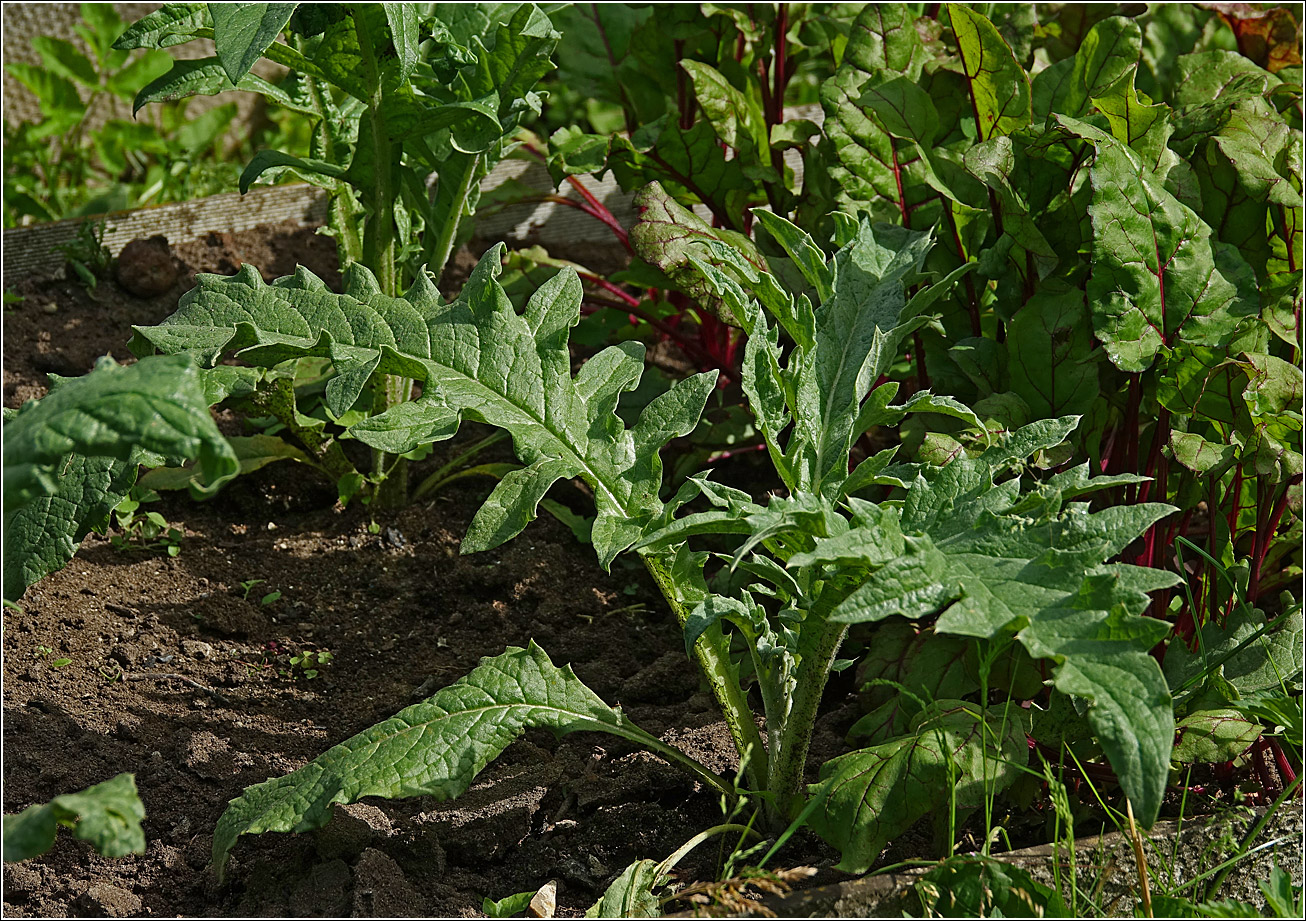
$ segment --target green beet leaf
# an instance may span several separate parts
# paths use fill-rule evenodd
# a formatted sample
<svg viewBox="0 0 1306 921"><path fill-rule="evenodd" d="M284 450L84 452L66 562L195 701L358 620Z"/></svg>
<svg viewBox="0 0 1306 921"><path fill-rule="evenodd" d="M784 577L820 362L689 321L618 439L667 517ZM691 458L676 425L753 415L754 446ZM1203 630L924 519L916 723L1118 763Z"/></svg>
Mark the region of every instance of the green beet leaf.
<svg viewBox="0 0 1306 921"><path fill-rule="evenodd" d="M382 295L370 273L356 265L348 271L346 293L336 295L306 269L267 286L251 267L234 277L202 276L176 312L159 326L137 328L137 347L189 353L210 367L228 352L265 368L289 359L311 356L331 357L336 372L325 387L326 406L333 414L342 415L380 374L402 375L424 383L424 396L352 427L351 436L398 454L453 435L461 418L500 426L511 433L524 468L503 478L474 520L462 547L465 552L489 549L517 534L534 518L540 497L559 479L582 477L594 490L598 512L593 531L594 546L604 566L638 537L642 522L660 512L661 446L693 429L714 383L713 374L700 374L680 382L646 406L637 425L627 430L614 412L620 394L637 386L643 370L643 345L627 342L597 353L572 378L566 337L579 318L581 286L573 270L561 271L532 296L524 314L518 315L498 281L502 244L483 257L457 300L448 305L424 273L401 299Z"/></svg>
<svg viewBox="0 0 1306 921"><path fill-rule="evenodd" d="M995 137L1005 136L1028 125L1031 118L1031 96L1029 78L994 25L981 14L958 4L948 4L946 8L956 40L969 87L980 140L985 141Z"/></svg>
<svg viewBox="0 0 1306 921"><path fill-rule="evenodd" d="M1197 763L1218 763L1233 760L1247 750L1261 734L1261 723L1249 719L1236 709L1226 708L1213 710L1202 710L1189 714L1179 721L1176 727L1177 734L1172 759L1180 764Z"/></svg>
<svg viewBox="0 0 1306 921"><path fill-rule="evenodd" d="M1094 230L1092 271L1087 290L1095 328L1114 364L1123 371L1141 372L1150 366L1161 348L1172 348L1180 341L1207 346L1222 346L1233 337L1242 319L1258 310L1254 292L1242 291L1235 282L1245 277L1240 271L1230 280L1226 261L1219 258L1209 227L1189 208L1153 180L1135 154L1114 140L1102 139L1090 175L1093 197L1089 210Z"/></svg>
<svg viewBox="0 0 1306 921"><path fill-rule="evenodd" d="M144 853L146 841L141 825L145 811L137 793L134 775L123 773L78 793L57 796L50 803L32 806L18 814L3 816L3 842L4 862L9 863L30 859L45 853L53 846L59 824L72 829L74 837L88 842L104 857L119 857L133 853Z"/></svg>
<svg viewBox="0 0 1306 921"><path fill-rule="evenodd" d="M231 849L240 835L272 831L308 831L327 823L334 803L348 804L368 796L395 797L430 796L441 802L456 797L469 787L479 772L527 728L547 728L560 735L575 731L603 731L631 740L683 763L689 760L630 723L619 709L609 707L577 679L569 667L557 668L533 642L527 649L512 647L497 657L484 659L471 673L427 699L337 745L291 774L251 786L229 804L216 826L213 843L213 866L221 879ZM698 775L720 787L723 783L701 767Z"/></svg>
<svg viewBox="0 0 1306 921"><path fill-rule="evenodd" d="M814 199L810 216L817 221L834 207L866 211L876 220L901 221L906 206L931 193L916 176L929 165L925 157L899 156L891 131L904 138L923 141L938 129L938 116L929 98L916 85L928 55L914 24L915 16L905 4L866 4L852 26L843 59L834 75L820 86L820 97L825 116L819 152L820 169L807 168L805 195ZM904 161L915 161L919 166L902 167Z"/></svg>
<svg viewBox="0 0 1306 921"><path fill-rule="evenodd" d="M1229 612L1224 624L1208 623L1202 629L1202 642L1194 652L1180 641L1172 641L1165 658L1165 675L1176 694L1206 672L1221 668L1223 676L1242 698L1252 698L1280 691L1280 687L1295 688L1301 686L1303 669L1303 617L1301 605L1297 606L1286 615L1283 625L1265 633L1266 619L1262 613L1239 607Z"/></svg>

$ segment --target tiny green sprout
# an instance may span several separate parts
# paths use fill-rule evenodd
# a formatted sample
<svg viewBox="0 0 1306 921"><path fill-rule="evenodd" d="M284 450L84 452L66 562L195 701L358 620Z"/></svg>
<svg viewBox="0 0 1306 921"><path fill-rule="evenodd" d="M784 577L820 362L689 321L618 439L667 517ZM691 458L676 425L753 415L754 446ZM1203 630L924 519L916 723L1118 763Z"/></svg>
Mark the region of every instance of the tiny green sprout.
<svg viewBox="0 0 1306 921"><path fill-rule="evenodd" d="M254 586L265 582L267 580L261 579L250 579L252 580L243 581L239 583L243 590L242 599L244 600L248 600L250 592Z"/></svg>
<svg viewBox="0 0 1306 921"><path fill-rule="evenodd" d="M279 600L282 596L282 592L278 590L275 590L264 595L260 602L260 606L267 606L272 604Z"/></svg>
<svg viewBox="0 0 1306 921"><path fill-rule="evenodd" d="M46 658L53 654L53 648L43 645L38 645L33 653L34 657L41 658Z"/></svg>
<svg viewBox="0 0 1306 921"><path fill-rule="evenodd" d="M3 293L3 304L6 309L25 301L26 297L10 289L6 289Z"/></svg>
<svg viewBox="0 0 1306 921"><path fill-rule="evenodd" d="M367 530L369 534L375 535L380 533L381 526L374 520L369 523Z"/></svg>
<svg viewBox="0 0 1306 921"><path fill-rule="evenodd" d="M114 535L110 539L112 546L119 551L163 549L169 557L179 556L184 535L182 530L172 526L162 514L156 511L138 512L143 504L158 501L158 493L147 488L135 487L114 509L113 513L116 524L123 533Z"/></svg>
<svg viewBox="0 0 1306 921"><path fill-rule="evenodd" d="M312 651L308 650L291 656L289 660L293 670L295 666L301 668L303 676L307 679L314 679L319 675L321 667L328 665L333 659L333 655L327 650Z"/></svg>
<svg viewBox="0 0 1306 921"><path fill-rule="evenodd" d="M61 658L51 661L51 666L55 668L62 668L72 663L72 658Z"/></svg>

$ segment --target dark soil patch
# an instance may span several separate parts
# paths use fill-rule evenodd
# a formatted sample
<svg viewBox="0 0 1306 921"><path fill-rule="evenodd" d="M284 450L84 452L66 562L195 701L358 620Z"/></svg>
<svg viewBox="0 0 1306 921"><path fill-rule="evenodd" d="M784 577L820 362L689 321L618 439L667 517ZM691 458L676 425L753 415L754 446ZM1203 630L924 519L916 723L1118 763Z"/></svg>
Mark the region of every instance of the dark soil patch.
<svg viewBox="0 0 1306 921"><path fill-rule="evenodd" d="M452 803L370 801L342 809L319 833L241 838L222 886L208 868L213 828L226 803L248 785L290 771L337 743L462 676L483 657L534 639L607 701L622 704L638 724L723 771L737 766L733 747L654 587L641 568L620 560L607 575L565 527L546 515L498 552L460 557L459 542L490 483L463 480L425 503L373 520L366 508L332 509L333 489L296 468L273 466L237 481L206 505L170 496L154 507L185 532L180 556L115 549L106 539L91 537L68 567L34 586L4 620L4 809L7 814L132 770L147 810L145 855L107 861L65 832L46 857L5 868L6 915L472 915L486 896L497 898L557 880L563 913L584 910L633 859L663 857L721 816L718 798L664 762L607 736L529 733L486 770L471 791ZM46 373L82 374L105 352L127 361L130 325L156 323L169 314L197 271L232 272L244 261L265 267L269 278L289 272L297 260L338 285L331 241L288 225L249 234L217 235L175 250L186 269L169 294L141 301L103 280L92 297L65 281L27 281L13 287L27 299L4 315L4 404L14 406L45 391ZM291 653L328 650L334 659L310 680L289 665ZM717 873L715 846L702 848L681 866L691 873ZM432 468L486 432L471 427L425 462Z"/></svg>

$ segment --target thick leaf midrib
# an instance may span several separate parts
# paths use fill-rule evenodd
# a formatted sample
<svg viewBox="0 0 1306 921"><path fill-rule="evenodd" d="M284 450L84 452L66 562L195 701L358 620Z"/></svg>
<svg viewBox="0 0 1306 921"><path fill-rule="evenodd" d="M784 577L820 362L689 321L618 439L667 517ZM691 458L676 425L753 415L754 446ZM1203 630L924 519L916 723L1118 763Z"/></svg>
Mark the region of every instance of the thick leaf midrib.
<svg viewBox="0 0 1306 921"><path fill-rule="evenodd" d="M491 711L509 711L516 708L526 711L546 711L558 713L571 718L576 723L601 726L603 730L634 741L644 741L640 735L626 731L624 719L607 722L593 715L545 704L518 703L496 704L448 712L428 720L408 725L401 729L374 739L356 748L346 750L346 756L352 760L366 760L368 749L376 750L383 744L400 738L407 733L415 731L424 732L436 726L440 721L469 715L478 721ZM297 785L284 784L285 794L270 800L260 813L266 815L290 800L303 797ZM291 774L278 779L288 778L308 767L316 765L321 769L317 779L331 772L333 765L321 764L316 760L306 764ZM461 734L455 739L449 740L449 749L454 749L466 738ZM409 748L410 752L420 743L419 739ZM336 747L346 745L349 739L338 743ZM320 758L331 754L329 750Z"/></svg>
<svg viewBox="0 0 1306 921"><path fill-rule="evenodd" d="M437 368L449 371L451 375L472 384L497 398L499 402L508 406L526 416L553 439L559 454L564 459L572 459L581 469L583 475L587 473L592 482L612 503L629 517L633 513L618 497L612 488L586 456L571 447L569 433L560 433L531 408L516 402L509 396L499 391L477 378L434 359L418 359ZM546 391L545 400L549 397Z"/></svg>

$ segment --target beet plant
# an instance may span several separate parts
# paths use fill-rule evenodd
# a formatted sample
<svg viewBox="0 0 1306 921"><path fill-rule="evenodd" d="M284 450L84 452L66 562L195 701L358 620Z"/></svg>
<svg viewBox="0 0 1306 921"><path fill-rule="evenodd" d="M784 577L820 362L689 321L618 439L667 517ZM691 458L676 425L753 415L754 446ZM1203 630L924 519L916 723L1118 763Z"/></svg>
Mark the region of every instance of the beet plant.
<svg viewBox="0 0 1306 921"><path fill-rule="evenodd" d="M1078 422L1070 416L990 435L987 449L940 467L893 463L891 449L849 471L850 445L868 428L924 411L948 414L979 430L981 422L962 404L923 392L894 405L897 384L876 384L906 337L931 321L931 309L964 269L933 285L920 269L932 243L928 234L837 218L832 257L790 223L759 211L758 218L812 297L720 246L688 257L750 331L743 384L782 488L763 503L699 474L666 503L660 498L662 445L693 428L716 379L711 372L686 378L648 405L630 429L615 414L621 394L640 382L643 346L627 342L601 350L572 375L566 338L579 318L581 288L574 272L560 272L517 314L499 283L501 248L490 250L452 305L423 276L400 299L386 296L362 267L350 269L346 294L334 294L305 270L267 286L251 268L231 279L204 275L174 316L137 334L160 351L191 354L206 368L229 356L266 366L336 348L336 389L365 387L368 375L401 374L423 383L422 398L362 422L399 452L453 433L466 418L509 432L525 467L506 475L473 518L462 551L492 549L522 531L552 483L578 476L595 496L594 548L604 568L620 553L638 553L673 611L722 711L745 768L741 788L641 730L533 644L488 659L462 680L332 749L294 773L249 787L224 813L214 837L217 871L241 834L311 829L329 821L332 805L370 796L456 796L523 730L604 731L648 747L724 794L755 794L766 828L780 830L818 796L812 824L844 854L844 868L866 868L887 839L949 799L968 810L1011 782L1028 756L1025 712L948 699L933 701L888 740L829 762L814 785L806 777L808 747L820 699L850 624L936 617L935 631L969 638L993 657L1017 647L1026 659L1047 660L1054 696L1080 700L1140 819L1149 825L1161 806L1174 725L1166 679L1148 651L1168 630L1164 623L1139 617L1151 591L1176 583L1174 574L1107 561L1172 509L1155 503L1090 511L1082 496L1138 478L1089 476L1086 467L1073 468L1024 490L1020 474L1034 455L1061 445ZM875 502L856 494L888 485L899 497ZM695 549L704 537L725 551ZM748 702L755 687L761 713Z"/></svg>

